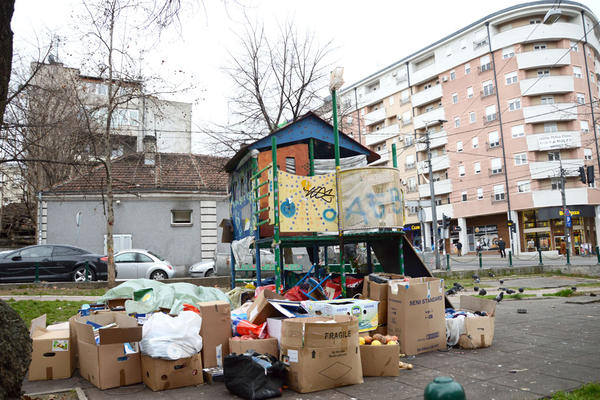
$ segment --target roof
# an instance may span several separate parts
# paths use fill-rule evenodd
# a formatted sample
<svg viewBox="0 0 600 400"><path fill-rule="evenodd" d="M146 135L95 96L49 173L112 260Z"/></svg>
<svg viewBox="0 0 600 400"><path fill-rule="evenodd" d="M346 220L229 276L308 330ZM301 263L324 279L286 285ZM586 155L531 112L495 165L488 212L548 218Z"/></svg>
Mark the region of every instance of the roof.
<svg viewBox="0 0 600 400"><path fill-rule="evenodd" d="M318 142L315 147L316 158L334 158L333 146L330 146L332 151L323 150L323 144L328 145L334 145L333 126L321 118L313 112L309 111L295 121L288 124L278 129L266 136L250 144L244 146L229 160L225 166L226 172L232 172L237 166L237 165L249 151L255 149L261 151L270 150L272 137L277 137L277 146L303 142L307 142L311 138L321 142L320 150ZM349 136L340 131L339 140L340 151L341 157L345 157L362 154L367 155L368 162L372 162L380 158L378 154L374 152Z"/></svg>
<svg viewBox="0 0 600 400"><path fill-rule="evenodd" d="M223 167L227 160L226 158L204 155L157 153L155 165L144 165L144 153L134 153L115 159L112 163L114 193L162 192L169 191L199 192L217 194L227 194L228 176ZM92 194L104 192L106 184L106 175L104 167L101 165L96 167L88 174L68 180L43 191L44 194Z"/></svg>

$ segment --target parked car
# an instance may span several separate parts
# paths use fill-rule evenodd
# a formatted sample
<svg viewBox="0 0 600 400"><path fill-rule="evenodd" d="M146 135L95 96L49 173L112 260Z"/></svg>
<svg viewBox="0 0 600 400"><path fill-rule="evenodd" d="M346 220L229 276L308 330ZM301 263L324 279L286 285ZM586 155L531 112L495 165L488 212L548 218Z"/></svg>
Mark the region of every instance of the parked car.
<svg viewBox="0 0 600 400"><path fill-rule="evenodd" d="M115 259L116 271L118 280L136 279L141 278L160 280L172 278L175 274L175 270L169 261L158 255L150 251L141 249L128 249L115 254Z"/></svg>
<svg viewBox="0 0 600 400"><path fill-rule="evenodd" d="M86 280L86 262L87 264L87 280L107 280L107 265L101 255L93 253L87 250L67 245L34 245L0 254L0 282L34 282L37 265L40 281L70 281L81 282Z"/></svg>

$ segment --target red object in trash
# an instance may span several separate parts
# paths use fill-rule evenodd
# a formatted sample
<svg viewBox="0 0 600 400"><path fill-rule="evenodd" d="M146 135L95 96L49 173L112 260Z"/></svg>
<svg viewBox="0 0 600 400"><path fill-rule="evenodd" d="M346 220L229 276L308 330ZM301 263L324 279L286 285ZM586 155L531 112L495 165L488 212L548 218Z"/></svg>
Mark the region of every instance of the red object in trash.
<svg viewBox="0 0 600 400"><path fill-rule="evenodd" d="M275 284L269 284L271 285L266 285L257 287L255 290L255 299L262 291L266 290L269 290L273 292L276 292L276 289ZM284 285L280 286L280 293L283 292L283 286Z"/></svg>
<svg viewBox="0 0 600 400"><path fill-rule="evenodd" d="M183 304L183 311L192 311L198 314L200 314L199 310L195 306L188 304Z"/></svg>
<svg viewBox="0 0 600 400"><path fill-rule="evenodd" d="M242 336L242 340L246 340L243 336L250 336L256 339L264 339L269 337L267 331L266 326L267 328L266 322L260 325L256 325L251 323L246 320L241 320L237 325L236 330L238 335Z"/></svg>
<svg viewBox="0 0 600 400"><path fill-rule="evenodd" d="M301 301L308 300L308 297L302 292L298 286L294 286L285 293L284 296L287 299L293 301Z"/></svg>

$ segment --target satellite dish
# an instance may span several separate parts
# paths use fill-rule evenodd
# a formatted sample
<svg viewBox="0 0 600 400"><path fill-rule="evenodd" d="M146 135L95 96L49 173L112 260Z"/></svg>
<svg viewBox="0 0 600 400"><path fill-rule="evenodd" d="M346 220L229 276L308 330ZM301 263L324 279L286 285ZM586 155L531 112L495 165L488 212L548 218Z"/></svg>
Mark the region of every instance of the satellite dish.
<svg viewBox="0 0 600 400"><path fill-rule="evenodd" d="M55 63L56 61L55 57L53 56L55 55L50 54L48 57L50 63Z"/></svg>

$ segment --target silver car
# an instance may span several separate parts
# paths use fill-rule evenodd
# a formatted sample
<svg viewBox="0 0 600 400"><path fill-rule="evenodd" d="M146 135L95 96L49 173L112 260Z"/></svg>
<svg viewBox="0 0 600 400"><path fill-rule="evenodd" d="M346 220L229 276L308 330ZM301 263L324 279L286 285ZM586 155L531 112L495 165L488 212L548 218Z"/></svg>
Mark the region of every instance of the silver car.
<svg viewBox="0 0 600 400"><path fill-rule="evenodd" d="M149 279L162 280L172 278L175 274L175 270L169 262L160 256L153 253L147 250L139 249L132 249L119 252L115 256L115 261L117 272L117 276L118 280L136 279L144 278Z"/></svg>

